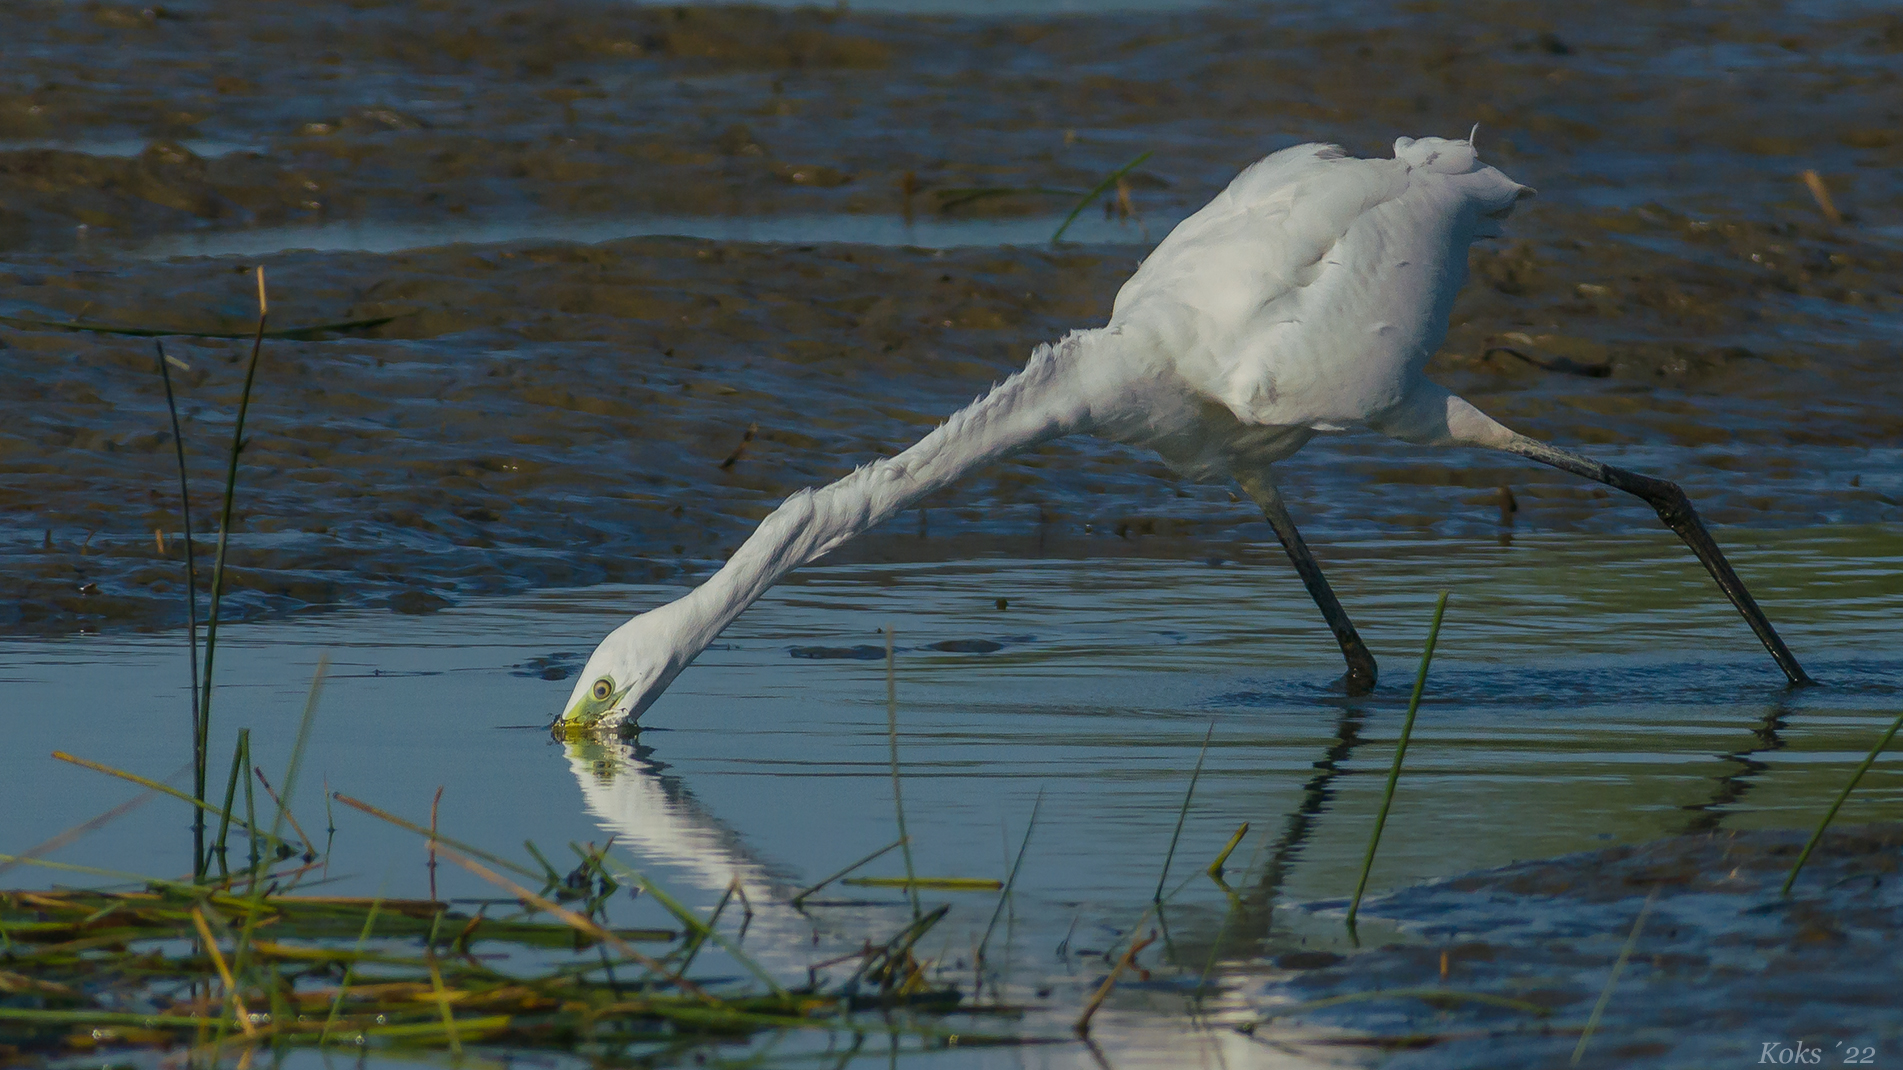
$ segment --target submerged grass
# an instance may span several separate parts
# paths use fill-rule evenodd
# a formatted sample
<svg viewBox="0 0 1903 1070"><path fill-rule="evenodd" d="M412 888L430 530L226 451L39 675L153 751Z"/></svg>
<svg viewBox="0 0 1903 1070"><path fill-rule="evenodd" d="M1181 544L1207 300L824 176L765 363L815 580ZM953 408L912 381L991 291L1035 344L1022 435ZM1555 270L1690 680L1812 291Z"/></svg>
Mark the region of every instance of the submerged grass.
<svg viewBox="0 0 1903 1070"><path fill-rule="evenodd" d="M0 938L9 950L0 1017L0 1043L21 1056L51 1058L104 1048L170 1049L187 1044L193 1056L343 1045L354 1050L424 1046L456 1053L476 1044L540 1051L589 1050L634 1060L703 1043L815 1030L854 1036L886 1031L924 1048L954 1043L1019 1043L1016 1038L940 1028L927 1019L883 1017L888 1009L957 1010L958 991L932 985L913 949L951 908L938 906L856 955L860 963L842 985L783 987L717 927L720 915L701 920L648 878L597 851L583 854L673 911L682 930L629 929L609 925L598 902L584 915L483 865L438 838L438 853L501 887L506 896L469 913L437 900L297 894L296 882L310 867L236 875L224 884L150 880L142 890L0 891ZM743 987L734 977L687 978L684 973L700 943L717 945L758 982ZM635 944L672 945L650 955ZM857 1015L881 1008L877 1021Z"/></svg>

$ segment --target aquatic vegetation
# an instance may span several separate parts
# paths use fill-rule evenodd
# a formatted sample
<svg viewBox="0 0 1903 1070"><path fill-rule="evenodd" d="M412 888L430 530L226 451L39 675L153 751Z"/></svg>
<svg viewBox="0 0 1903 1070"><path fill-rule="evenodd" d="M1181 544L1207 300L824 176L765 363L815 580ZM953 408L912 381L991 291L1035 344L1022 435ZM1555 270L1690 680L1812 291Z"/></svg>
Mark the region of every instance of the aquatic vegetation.
<svg viewBox="0 0 1903 1070"><path fill-rule="evenodd" d="M245 874L257 890L241 893L230 884L147 880L142 891L65 890L0 892L0 931L7 949L0 980L0 1040L20 1056L125 1048L185 1049L195 1059L253 1049L501 1046L522 1050L667 1053L708 1041L788 1030L854 1033L896 1031L920 1047L1014 1041L969 1030L856 1019L854 1013L905 1008L948 1013L960 1009L956 990L932 986L906 956L929 924L907 925L901 944L867 956L867 965L847 983L832 989L750 991L718 977L699 983L683 975L701 941L678 932L613 928L593 921L605 904L591 900L587 916L557 907L542 894L496 899L472 913L435 900L322 896L291 891L312 865ZM571 882L543 888L547 896L576 897ZM599 853L585 881L608 882ZM666 945L652 957L633 947L637 943ZM977 1013L1009 1019L1010 1011L987 1007Z"/></svg>

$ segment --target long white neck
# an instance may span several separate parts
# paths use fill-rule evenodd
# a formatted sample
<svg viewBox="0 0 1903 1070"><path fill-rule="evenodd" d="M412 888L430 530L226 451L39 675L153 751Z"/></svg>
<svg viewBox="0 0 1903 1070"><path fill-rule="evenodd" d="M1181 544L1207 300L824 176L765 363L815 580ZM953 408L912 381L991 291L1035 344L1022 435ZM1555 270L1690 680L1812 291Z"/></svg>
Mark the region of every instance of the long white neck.
<svg viewBox="0 0 1903 1070"><path fill-rule="evenodd" d="M678 658L674 671L681 669L746 608L789 571L817 559L976 468L1023 449L1086 428L1092 405L1078 366L1108 337L1101 331L1076 332L1054 346L1040 346L1024 368L957 413L917 443L893 457L872 462L824 488L797 491L769 516L716 574L683 598L654 612L667 627Z"/></svg>

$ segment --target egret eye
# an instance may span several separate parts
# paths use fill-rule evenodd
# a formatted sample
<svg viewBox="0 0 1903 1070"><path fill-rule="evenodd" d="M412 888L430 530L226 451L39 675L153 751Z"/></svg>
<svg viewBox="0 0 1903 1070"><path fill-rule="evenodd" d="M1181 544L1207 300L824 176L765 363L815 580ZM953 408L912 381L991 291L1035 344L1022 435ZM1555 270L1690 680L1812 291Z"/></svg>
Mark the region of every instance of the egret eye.
<svg viewBox="0 0 1903 1070"><path fill-rule="evenodd" d="M601 678L594 683L591 690L591 695L595 701L606 701L613 693L613 686L610 678Z"/></svg>

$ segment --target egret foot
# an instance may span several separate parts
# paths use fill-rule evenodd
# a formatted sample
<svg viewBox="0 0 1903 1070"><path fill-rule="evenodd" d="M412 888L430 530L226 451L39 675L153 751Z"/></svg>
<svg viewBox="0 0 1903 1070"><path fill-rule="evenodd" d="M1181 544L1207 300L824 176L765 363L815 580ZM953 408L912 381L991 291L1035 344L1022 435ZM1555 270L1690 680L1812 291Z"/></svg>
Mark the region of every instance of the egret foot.
<svg viewBox="0 0 1903 1070"><path fill-rule="evenodd" d="M1333 592L1325 576L1296 527L1277 488L1264 477L1247 477L1240 481L1244 489L1260 507L1338 642L1349 667L1342 680L1349 696L1365 695L1373 690L1378 672L1375 660L1360 638L1355 627Z"/></svg>
<svg viewBox="0 0 1903 1070"><path fill-rule="evenodd" d="M1354 697L1366 695L1372 692L1377 680L1378 670L1375 660L1364 647L1357 646L1353 651L1343 649L1349 666L1342 679L1347 695Z"/></svg>

